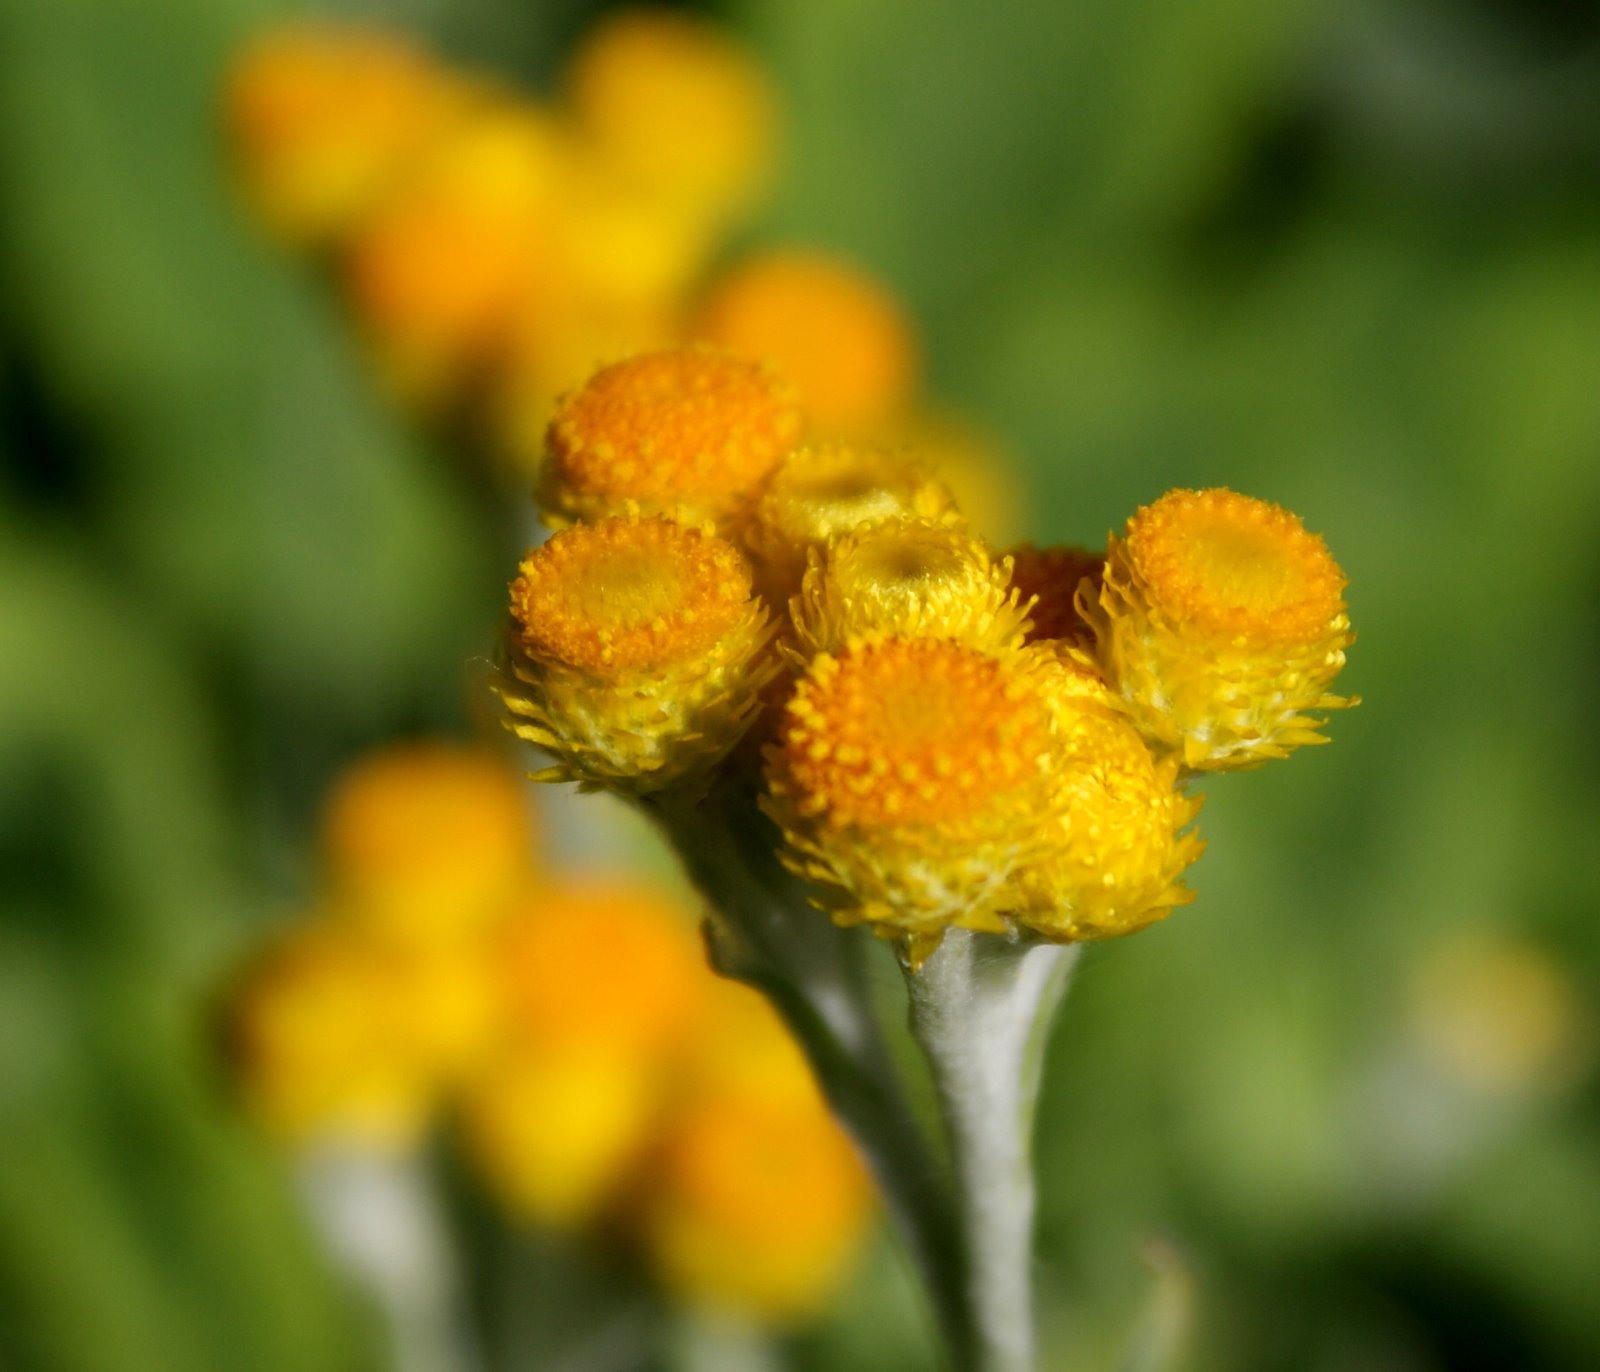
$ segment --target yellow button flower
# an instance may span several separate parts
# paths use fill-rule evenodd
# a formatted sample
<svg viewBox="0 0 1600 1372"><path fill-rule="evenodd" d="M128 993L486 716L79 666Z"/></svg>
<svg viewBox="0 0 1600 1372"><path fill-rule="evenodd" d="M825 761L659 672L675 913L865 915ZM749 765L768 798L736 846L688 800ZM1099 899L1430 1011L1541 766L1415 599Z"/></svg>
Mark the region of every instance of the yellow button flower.
<svg viewBox="0 0 1600 1372"><path fill-rule="evenodd" d="M452 114L455 95L424 55L400 38L376 30L305 21L268 30L246 48L230 71L226 95L228 123L244 188L261 219L277 236L297 245L322 245L342 235L396 183Z"/></svg>
<svg viewBox="0 0 1600 1372"><path fill-rule="evenodd" d="M1099 594L1080 596L1080 610L1093 628L1104 673L1129 706L1137 724L1152 742L1177 754L1187 768L1203 771L1250 767L1304 745L1326 741L1311 711L1342 708L1354 702L1327 693L1352 638L1341 592L1347 582L1320 538L1307 532L1296 515L1266 502L1219 489L1171 492L1129 519L1125 538L1111 538Z"/></svg>
<svg viewBox="0 0 1600 1372"><path fill-rule="evenodd" d="M724 522L744 511L759 486L797 443L802 421L788 386L762 365L704 349L684 349L637 356L601 369L560 405L549 431L548 461L541 497L553 522L619 513L626 507L688 514Z"/></svg>
<svg viewBox="0 0 1600 1372"><path fill-rule="evenodd" d="M1035 860L1017 873L1024 900L1016 918L1021 925L1054 942L1110 938L1137 931L1193 898L1177 879L1204 849L1198 837L1183 832L1197 814L1200 802L1178 791L1178 762L1172 757L1160 762L1118 708L1100 679L1069 659L1052 657L1048 675L1055 720L1055 778L1051 804L1039 817L1045 839Z"/></svg>
<svg viewBox="0 0 1600 1372"><path fill-rule="evenodd" d="M835 442L804 446L793 451L771 475L755 507L745 538L762 571L765 590L777 604L784 604L799 589L809 550L824 545L831 536L894 516L914 516L931 523L955 524L960 518L949 490L914 460L876 447L851 443Z"/></svg>
<svg viewBox="0 0 1600 1372"><path fill-rule="evenodd" d="M898 302L877 281L846 264L817 253L790 250L753 258L733 269L713 287L699 320L697 335L735 354L767 360L796 385L809 420L822 434L857 438L877 431L905 407L915 387L917 365L914 335Z"/></svg>
<svg viewBox="0 0 1600 1372"><path fill-rule="evenodd" d="M1020 652L997 656L941 639L886 639L815 658L790 699L768 759L769 794L763 802L785 835L785 864L822 887L819 895L840 923L871 922L886 936L912 934L923 952L931 948L948 925L1004 932L1014 870L1036 854L1053 775L1053 720L1045 670Z"/></svg>
<svg viewBox="0 0 1600 1372"><path fill-rule="evenodd" d="M527 556L512 587L507 672L498 689L515 733L556 755L550 776L641 791L656 790L702 773L733 748L755 716L761 690L775 673L767 611L752 595L750 568L739 550L713 534L653 516L616 518L564 530Z"/></svg>
<svg viewBox="0 0 1600 1372"><path fill-rule="evenodd" d="M329 799L324 818L324 845L331 899L340 913L380 937L433 943L471 938L501 917L532 869L530 813L517 773L502 759L479 749L436 742L394 745L363 758L340 778Z"/></svg>
<svg viewBox="0 0 1600 1372"><path fill-rule="evenodd" d="M836 651L853 639L891 636L945 638L997 650L1020 645L1025 617L1010 586L1010 561L995 560L984 542L949 527L914 518L895 518L871 524L833 538L811 561L795 609L795 635L803 653Z"/></svg>

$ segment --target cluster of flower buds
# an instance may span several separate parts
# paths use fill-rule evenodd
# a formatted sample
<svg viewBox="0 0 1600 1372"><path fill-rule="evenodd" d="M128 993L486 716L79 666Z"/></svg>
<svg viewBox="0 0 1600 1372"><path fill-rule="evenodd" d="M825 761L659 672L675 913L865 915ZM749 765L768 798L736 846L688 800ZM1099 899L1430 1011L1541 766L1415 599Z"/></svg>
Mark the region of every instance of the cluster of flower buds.
<svg viewBox="0 0 1600 1372"><path fill-rule="evenodd" d="M245 1102L261 1125L286 1142L389 1152L417 1147L442 1115L475 1174L518 1222L620 1238L681 1299L775 1321L806 1315L826 1301L854 1257L871 1209L870 1187L855 1152L826 1109L803 1057L762 997L709 971L688 916L662 894L636 884L552 879L533 862L526 789L499 757L439 744L392 747L357 764L332 795L325 822L325 892L317 912L282 934L243 971L229 1004L230 1048Z"/></svg>
<svg viewBox="0 0 1600 1372"><path fill-rule="evenodd" d="M1247 767L1320 739L1318 712L1348 703L1327 693L1350 638L1339 570L1321 541L1283 509L1224 490L1171 492L1138 512L1103 555L1065 547L994 552L966 524L951 493L910 457L870 446L814 440L789 388L769 366L706 347L639 355L601 369L561 403L550 427L541 501L555 536L526 555L513 586L500 693L513 730L551 755L545 776L641 795L747 785L776 824L784 861L840 923L868 923L921 961L951 926L1066 943L1128 934L1191 898L1179 879L1202 847L1189 828L1199 804L1184 788L1194 773Z"/></svg>

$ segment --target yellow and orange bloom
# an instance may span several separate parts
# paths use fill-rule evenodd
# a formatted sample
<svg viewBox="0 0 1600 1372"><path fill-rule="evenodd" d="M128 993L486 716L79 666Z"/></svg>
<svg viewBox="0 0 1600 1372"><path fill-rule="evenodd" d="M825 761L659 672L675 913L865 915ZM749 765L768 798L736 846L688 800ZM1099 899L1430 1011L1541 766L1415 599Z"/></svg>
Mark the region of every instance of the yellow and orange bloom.
<svg viewBox="0 0 1600 1372"><path fill-rule="evenodd" d="M762 491L746 533L746 541L760 568L764 591L781 607L799 588L810 550L825 545L830 538L868 523L904 515L951 526L961 521L952 496L945 486L911 458L869 445L834 442L798 447L774 471Z"/></svg>
<svg viewBox="0 0 1600 1372"><path fill-rule="evenodd" d="M1022 895L1015 918L1020 926L1054 942L1115 938L1142 929L1193 898L1178 878L1203 850L1202 842L1188 830L1201 805L1178 789L1179 769L1176 758L1156 759L1099 679L1074 661L1052 655L1047 670L1055 722L1053 791L1050 805L1039 817L1046 835L1035 860L1017 873Z"/></svg>
<svg viewBox="0 0 1600 1372"><path fill-rule="evenodd" d="M714 534L659 516L613 518L564 530L527 556L512 587L506 673L499 689L513 732L555 755L551 776L640 791L657 790L702 774L733 748L755 717L762 689L776 671L768 613L753 593L750 566L740 551Z"/></svg>
<svg viewBox="0 0 1600 1372"><path fill-rule="evenodd" d="M817 897L840 923L869 922L887 937L910 935L926 951L950 925L1002 933L1014 901L1013 874L1038 854L1040 816L1049 806L1055 769L1049 663L1018 652L995 655L945 639L888 638L816 656L790 699L768 758L766 809L784 833L786 866L819 886Z"/></svg>
<svg viewBox="0 0 1600 1372"><path fill-rule="evenodd" d="M1010 585L1010 560L995 559L984 542L955 528L921 519L902 517L879 521L836 536L811 557L794 610L796 638L803 653L837 652L852 641L888 637L946 639L996 651L1020 646L1025 616Z"/></svg>
<svg viewBox="0 0 1600 1372"><path fill-rule="evenodd" d="M1342 593L1346 580L1320 537L1308 533L1296 516L1278 506L1221 489L1171 492L1130 518L1124 538L1111 538L1099 593L1080 594L1079 609L1094 631L1101 668L1147 738L1196 772L1247 768L1324 739L1315 712L1343 708L1353 702L1328 693L1352 638Z"/></svg>
<svg viewBox="0 0 1600 1372"><path fill-rule="evenodd" d="M787 383L760 364L697 347L640 355L600 369L559 406L548 435L548 461L541 493L547 517L556 523L616 514L628 508L710 519L724 526L746 514L758 488L799 440L802 420Z"/></svg>
<svg viewBox="0 0 1600 1372"><path fill-rule="evenodd" d="M819 433L856 439L877 434L907 406L916 386L917 361L914 334L898 302L878 282L842 262L814 252L788 250L752 258L727 273L712 288L698 320L696 335L732 353L767 361L796 385L807 415Z"/></svg>
<svg viewBox="0 0 1600 1372"><path fill-rule="evenodd" d="M534 870L530 810L516 771L503 759L482 749L439 742L392 745L363 759L341 776L330 797L324 815L324 853L330 902L337 914L375 936L399 942L438 945L481 937L500 917Z"/></svg>
<svg viewBox="0 0 1600 1372"><path fill-rule="evenodd" d="M270 29L245 49L227 76L226 114L239 177L258 218L277 236L295 245L322 246L341 238L396 185L453 116L458 97L450 81L418 50L397 36L359 27L307 22Z"/></svg>

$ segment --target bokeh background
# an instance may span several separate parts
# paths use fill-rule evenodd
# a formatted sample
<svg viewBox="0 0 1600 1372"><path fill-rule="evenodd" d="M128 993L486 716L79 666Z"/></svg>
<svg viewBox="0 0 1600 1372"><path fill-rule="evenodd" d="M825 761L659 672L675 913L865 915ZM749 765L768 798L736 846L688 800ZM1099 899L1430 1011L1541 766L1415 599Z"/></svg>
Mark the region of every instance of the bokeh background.
<svg viewBox="0 0 1600 1372"><path fill-rule="evenodd" d="M1291 506L1347 568L1358 642L1343 682L1366 702L1333 722L1334 746L1209 787L1198 901L1152 933L1092 952L1055 1035L1040 1125L1042 1309L1049 1369L1110 1369L1130 1341L1184 1324L1183 1368L1232 1372L1419 1372L1600 1367L1600 7L1586 0L742 0L715 10L770 62L787 109L780 189L757 234L843 251L892 284L920 322L934 389L1004 438L1024 493L998 537L1093 543L1168 486L1226 484ZM286 10L265 0L0 0L0 855L0 1366L35 1372L320 1372L382 1365L372 1314L319 1246L280 1158L235 1116L208 1035L218 980L267 923L304 898L317 797L359 748L410 731L464 732L522 518L380 401L325 283L253 230L230 191L216 115L220 73L239 41ZM447 54L538 84L602 6L570 0L398 0L359 12L408 24ZM779 1348L794 1369L921 1369L933 1356L894 1253L880 1244L833 1314Z"/></svg>

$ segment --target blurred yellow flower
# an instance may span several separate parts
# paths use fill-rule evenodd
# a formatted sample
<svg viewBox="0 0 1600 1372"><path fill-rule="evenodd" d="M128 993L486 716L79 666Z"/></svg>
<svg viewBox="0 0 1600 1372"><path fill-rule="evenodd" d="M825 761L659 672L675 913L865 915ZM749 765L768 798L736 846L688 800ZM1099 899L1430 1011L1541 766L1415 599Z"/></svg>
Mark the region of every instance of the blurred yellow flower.
<svg viewBox="0 0 1600 1372"><path fill-rule="evenodd" d="M770 177L776 123L774 95L761 64L726 32L694 16L673 10L640 8L613 12L590 30L569 62L565 88L572 118L596 158L609 165L617 175L717 226L749 208Z"/></svg>
<svg viewBox="0 0 1600 1372"><path fill-rule="evenodd" d="M695 1026L698 996L710 975L689 923L673 906L644 888L616 884L564 884L530 891L506 932L496 959L504 1006L499 1043L484 1059L461 1095L461 1116L468 1149L489 1186L510 1210L528 1220L565 1227L583 1224L615 1199L619 1186L655 1128L674 1066Z"/></svg>
<svg viewBox="0 0 1600 1372"><path fill-rule="evenodd" d="M519 316L552 294L559 279L558 222L570 148L553 118L530 106L486 95L471 117L464 119L353 232L345 255L345 280L351 304L376 356L381 374L399 397L425 411L455 401L497 361L508 346Z"/></svg>
<svg viewBox="0 0 1600 1372"><path fill-rule="evenodd" d="M246 969L230 1001L229 1039L245 1103L266 1130L291 1143L327 1137L387 1150L414 1144L426 1126L442 1089L481 1051L493 1022L493 999L484 963L470 953L407 949L372 942L351 929L321 920L299 924L270 946Z"/></svg>
<svg viewBox="0 0 1600 1372"><path fill-rule="evenodd" d="M796 385L808 418L818 431L829 436L859 438L877 433L909 403L916 384L917 360L914 333L898 302L874 279L842 262L814 252L786 250L753 257L732 269L713 285L699 316L696 335L735 354L765 360Z"/></svg>
<svg viewBox="0 0 1600 1372"><path fill-rule="evenodd" d="M242 51L227 76L226 113L238 174L259 218L278 236L297 245L322 245L340 237L386 193L452 117L456 96L449 83L424 54L396 36L360 27L303 21L269 29Z"/></svg>
<svg viewBox="0 0 1600 1372"><path fill-rule="evenodd" d="M849 1141L819 1102L804 1104L736 1093L701 1099L672 1122L652 1164L638 1219L642 1241L669 1288L691 1303L782 1321L813 1314L837 1287L858 1247L872 1196L865 1171Z"/></svg>
<svg viewBox="0 0 1600 1372"><path fill-rule="evenodd" d="M1461 934L1437 941L1414 969L1408 990L1411 1032L1431 1063L1445 1075L1483 1095L1511 1095L1557 1086L1574 1079L1593 1058L1595 1025L1572 978L1554 957L1533 944L1508 935Z"/></svg>
<svg viewBox="0 0 1600 1372"><path fill-rule="evenodd" d="M339 915L384 938L438 943L480 936L503 913L534 870L532 813L518 775L503 759L482 749L435 741L396 744L366 756L340 776L326 804L323 827L329 901Z"/></svg>
<svg viewBox="0 0 1600 1372"><path fill-rule="evenodd" d="M1352 636L1341 593L1346 579L1319 537L1306 532L1297 516L1277 506L1220 489L1170 492L1129 519L1125 538L1110 538L1102 583L1079 594L1079 608L1095 633L1098 656L1107 678L1129 706L1137 725L1156 746L1175 752L1188 769L1207 771L1244 768L1326 739L1318 732L1323 721L1306 712L1343 708L1353 702L1326 692L1342 665Z"/></svg>

